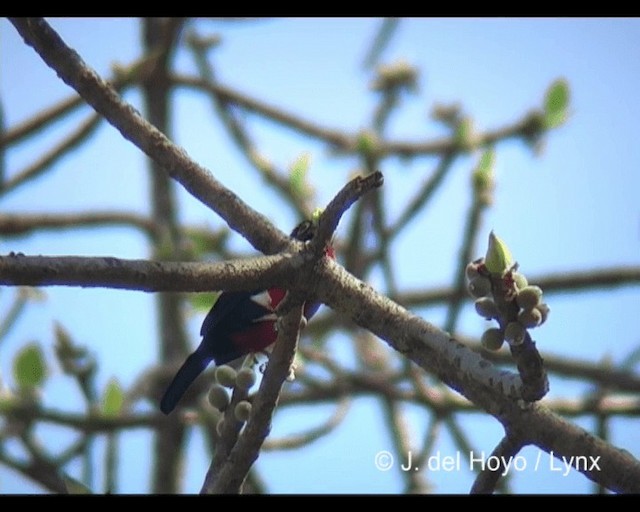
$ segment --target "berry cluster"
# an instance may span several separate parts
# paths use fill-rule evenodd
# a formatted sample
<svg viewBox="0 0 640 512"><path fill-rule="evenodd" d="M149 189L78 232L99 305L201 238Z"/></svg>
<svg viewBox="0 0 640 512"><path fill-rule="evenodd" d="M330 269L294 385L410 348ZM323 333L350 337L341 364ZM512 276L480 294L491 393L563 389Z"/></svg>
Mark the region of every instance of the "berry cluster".
<svg viewBox="0 0 640 512"><path fill-rule="evenodd" d="M466 275L468 282L468 291L476 300L474 305L477 313L487 320L497 320L499 326L486 329L481 338L481 343L487 350L498 351L505 341L512 346L521 345L527 337L527 329L538 327L546 321L549 313L549 306L542 301L542 291L540 287L528 284L527 277L518 272L518 264L512 262L510 253L502 241L491 232L489 246L486 257L467 264Z"/></svg>
<svg viewBox="0 0 640 512"><path fill-rule="evenodd" d="M238 371L227 365L223 365L216 368L215 373L216 383L211 388L208 395L208 399L210 404L217 409L223 412L230 406L230 398L229 393L226 388L236 388L242 391L246 394L251 387L256 383L256 375L252 368L244 366ZM233 412L236 420L243 422L247 421L250 415L252 407L251 402L247 400L241 400L236 404Z"/></svg>

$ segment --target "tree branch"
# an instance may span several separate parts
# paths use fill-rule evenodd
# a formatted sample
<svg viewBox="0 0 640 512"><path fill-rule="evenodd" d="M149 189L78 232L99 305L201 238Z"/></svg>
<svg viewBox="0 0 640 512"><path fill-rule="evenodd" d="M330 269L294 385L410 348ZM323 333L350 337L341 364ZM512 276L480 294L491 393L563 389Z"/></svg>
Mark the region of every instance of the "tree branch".
<svg viewBox="0 0 640 512"><path fill-rule="evenodd" d="M18 253L0 257L0 285L50 286L54 285L92 287L104 287L152 292L167 291L200 292L218 290L230 290L265 289L276 284L281 286L287 283L299 257L289 254L284 254L213 263L179 262L163 262L119 259L111 257L39 256L25 256Z"/></svg>
<svg viewBox="0 0 640 512"><path fill-rule="evenodd" d="M265 254L273 254L287 245L288 237L274 227L268 219L248 206L235 194L223 186L204 168L189 158L185 151L174 144L162 133L147 121L129 104L123 101L111 85L102 80L98 74L86 64L76 52L69 48L54 30L42 18L9 18L27 44L33 47L41 57L66 83L72 87L99 113L120 131L122 135L160 165L193 196L218 213L230 227L241 234L256 248Z"/></svg>
<svg viewBox="0 0 640 512"><path fill-rule="evenodd" d="M272 415L276 406L282 385L289 374L298 341L302 311L302 302L300 301L280 320L280 331L258 392L254 401L250 418L229 456L227 463L220 470L215 481L206 481L201 492L206 493L238 493L247 474L252 465L257 458L261 447L270 431Z"/></svg>

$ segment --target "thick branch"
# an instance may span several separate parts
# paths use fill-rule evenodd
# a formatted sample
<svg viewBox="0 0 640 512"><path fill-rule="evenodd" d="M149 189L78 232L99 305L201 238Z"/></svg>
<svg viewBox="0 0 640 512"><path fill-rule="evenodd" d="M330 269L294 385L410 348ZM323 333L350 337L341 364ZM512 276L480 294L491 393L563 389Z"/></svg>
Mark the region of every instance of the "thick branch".
<svg viewBox="0 0 640 512"><path fill-rule="evenodd" d="M319 265L318 297L326 304L339 311L347 312L353 321L386 341L392 347L497 418L523 442L535 444L558 457L599 457L600 470L577 468L590 479L618 492L640 492L640 463L631 456L557 416L536 403L522 408L518 399L521 395L521 382L518 376L497 370L487 361L445 333L377 293L367 285L357 280L332 261L325 258Z"/></svg>
<svg viewBox="0 0 640 512"><path fill-rule="evenodd" d="M152 292L169 291L201 292L216 290L229 290L264 289L276 284L283 285L288 279L298 257L285 254L213 263L173 262L158 262L142 260L127 260L108 257L84 257L64 256L58 257L13 255L0 257L0 285L50 286L55 285L91 287L104 287Z"/></svg>
<svg viewBox="0 0 640 512"><path fill-rule="evenodd" d="M272 254L286 246L287 237L273 226L267 218L255 211L243 202L232 192L223 186L204 168L189 158L185 151L171 142L168 138L146 120L129 104L122 100L113 87L100 78L98 74L86 64L76 52L67 46L59 36L43 19L21 18L10 19L27 44L35 49L46 63L69 85L75 89L96 111L102 115L128 139L160 165L192 195L223 217L230 227L243 235L251 244L262 252Z"/></svg>

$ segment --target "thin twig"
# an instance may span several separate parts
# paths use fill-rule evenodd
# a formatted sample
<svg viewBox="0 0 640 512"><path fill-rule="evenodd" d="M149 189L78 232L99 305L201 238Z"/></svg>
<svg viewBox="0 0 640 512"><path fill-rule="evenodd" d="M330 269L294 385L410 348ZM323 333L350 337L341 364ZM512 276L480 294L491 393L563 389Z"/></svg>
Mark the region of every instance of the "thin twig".
<svg viewBox="0 0 640 512"><path fill-rule="evenodd" d="M154 236L158 231L156 223L149 218L134 213L114 212L104 211L106 212L92 212L69 214L46 213L40 214L23 213L19 214L0 213L0 232L4 237L25 235L42 230L53 230L76 229L80 227L107 226L134 226L150 236Z"/></svg>
<svg viewBox="0 0 640 512"><path fill-rule="evenodd" d="M508 465L513 463L514 458L524 445L520 440L506 435L500 442L492 452L488 459L500 462L495 464L485 464L476 478L470 491L471 494L489 494L494 492L501 476L506 476L508 473Z"/></svg>

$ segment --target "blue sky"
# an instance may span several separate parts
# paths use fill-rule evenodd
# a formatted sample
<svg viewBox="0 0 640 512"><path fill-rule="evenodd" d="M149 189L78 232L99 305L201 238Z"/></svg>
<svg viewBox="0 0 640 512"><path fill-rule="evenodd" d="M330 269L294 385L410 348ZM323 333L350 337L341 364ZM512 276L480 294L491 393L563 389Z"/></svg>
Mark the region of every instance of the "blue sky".
<svg viewBox="0 0 640 512"><path fill-rule="evenodd" d="M404 59L420 69L418 94L405 97L386 130L389 139L418 141L445 134L428 116L433 104L459 102L480 131L508 125L540 105L550 82L563 76L571 87L571 116L567 124L552 132L540 157L519 141L498 145L496 202L483 221L483 233L492 229L507 242L526 275L640 264L640 148L638 140L640 73L640 19L427 19L404 19L382 60ZM224 43L212 54L220 82L329 128L355 132L370 125L377 98L368 88L372 75L361 64L379 19L287 19L228 24L201 20L198 31L220 31ZM27 340L37 340L52 354L54 320L62 323L82 343L86 343L101 361L100 384L115 375L126 386L156 359L153 296L143 293L58 287L45 289L48 301L35 305L0 346L0 373L9 383L11 355ZM141 213L148 211L147 173L140 153L106 124L93 135L90 145L59 162L50 173L1 199L0 212L56 212L122 208ZM401 492L400 474L375 470L374 453L392 447L375 401L360 399L336 434L300 451L262 456L258 465L273 492ZM619 364L639 343L638 286L606 291L548 296L551 319L534 334L542 351L596 362L608 357ZM450 284L469 200L469 176L478 155L459 159L438 197L393 244L399 286L412 289ZM292 210L280 207L276 195L267 191L213 118L209 100L185 89L176 93L174 140L221 181L287 232L296 221ZM0 97L7 126L12 126L72 93L20 38L11 24L3 19L0 23ZM249 116L253 138L265 156L284 169L305 151L312 155L311 176L319 206L325 204L358 167L355 159L330 154L323 145ZM140 55L137 19L51 19L52 27L104 77L114 63L127 64ZM41 235L0 241L3 253L104 255L141 259L148 255L143 237L123 227ZM409 162L390 159L382 163L389 218L394 219L420 182L433 171L435 160L423 158ZM9 177L73 128L90 112L86 109L34 140L6 154L6 172ZM516 479L513 489L519 492L589 492L590 485L579 473L560 478L551 471L540 471L530 477ZM186 468L185 492L199 490L206 467L200 435L193 436ZM490 453L502 432L496 420L475 414L463 423L469 432L483 432L477 447ZM144 463L127 461L123 456L120 492L144 492L148 481ZM221 220L180 190L181 218L194 224L218 226ZM614 422L613 441L640 457L640 435L636 419ZM275 436L326 417L330 409L310 408L302 419L287 412L275 423ZM473 478L465 472L451 473L432 473L437 492L466 492ZM45 396L46 404L60 406L60 396L81 397L55 369ZM34 487L0 466L0 492L35 492ZM138 432L120 439L126 455L149 449L149 438ZM467 308L460 327L465 334L479 335L486 325ZM551 397L587 391L559 378L551 381ZM183 50L177 54L177 69L186 73L195 70L191 57ZM410 411L418 440L424 429L424 413ZM437 325L445 319L441 309L419 311ZM10 305L13 290L0 289L0 312ZM457 450L446 436L440 448L444 456ZM195 347L201 317L189 323ZM139 95L129 92L125 98L140 108ZM528 448L522 455L532 462L536 452ZM375 273L371 283L383 284Z"/></svg>

